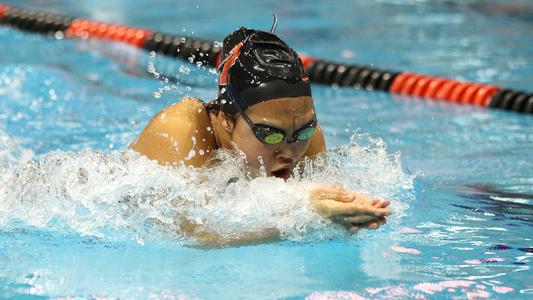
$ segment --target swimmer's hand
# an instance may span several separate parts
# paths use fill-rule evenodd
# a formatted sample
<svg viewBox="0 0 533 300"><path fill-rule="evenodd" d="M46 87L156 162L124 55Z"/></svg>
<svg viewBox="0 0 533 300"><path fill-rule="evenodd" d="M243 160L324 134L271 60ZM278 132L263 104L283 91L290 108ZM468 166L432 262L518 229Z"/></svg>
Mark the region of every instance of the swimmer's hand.
<svg viewBox="0 0 533 300"><path fill-rule="evenodd" d="M353 192L349 192L339 187L334 186L330 187L322 187L314 189L310 191L310 199L313 206L317 209L318 213L324 217L329 218L355 232L361 228L365 228L376 229L380 226L386 223L386 218L391 212L389 206L391 201L372 198Z"/></svg>

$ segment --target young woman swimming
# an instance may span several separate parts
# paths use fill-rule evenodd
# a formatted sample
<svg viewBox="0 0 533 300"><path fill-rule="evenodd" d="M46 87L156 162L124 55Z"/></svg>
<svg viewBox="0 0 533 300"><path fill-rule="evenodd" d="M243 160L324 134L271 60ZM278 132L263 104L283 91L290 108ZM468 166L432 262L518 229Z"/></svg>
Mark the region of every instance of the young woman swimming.
<svg viewBox="0 0 533 300"><path fill-rule="evenodd" d="M206 166L214 151L221 148L232 150L242 155L252 176L257 176L262 166L268 175L287 179L297 163L306 157L311 157L326 150L325 140L317 119L309 82L298 54L274 34L245 28L241 28L224 38L219 74L219 91L217 99L205 104L199 99L187 98L168 107L157 114L130 147L162 165L173 166L183 164L198 167ZM320 214L341 223L354 231L362 227L374 229L385 223L385 217L390 214L389 201L374 199L336 187L329 186L310 190L310 201Z"/></svg>

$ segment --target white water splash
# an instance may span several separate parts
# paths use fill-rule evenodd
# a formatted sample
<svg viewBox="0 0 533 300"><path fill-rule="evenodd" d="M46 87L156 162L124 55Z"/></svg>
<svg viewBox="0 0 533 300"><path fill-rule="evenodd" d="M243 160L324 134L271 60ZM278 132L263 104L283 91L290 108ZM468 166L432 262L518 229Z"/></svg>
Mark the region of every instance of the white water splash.
<svg viewBox="0 0 533 300"><path fill-rule="evenodd" d="M381 140L362 135L355 135L349 144L329 151L327 156L312 162L305 162L301 168L303 173L287 181L277 178L263 176L251 179L247 176L242 160L225 151L218 151L219 162L208 168L197 169L189 167L168 168L160 166L130 150L118 151L110 154L89 150L76 153L70 152L59 152L49 153L40 160L27 162L28 158L15 155L19 151L14 148L7 148L9 155L0 179L0 227L5 230L15 226L32 226L65 232L75 231L79 234L110 238L131 238L141 241L153 239L176 239L191 243L180 230L183 220L196 224L201 231L215 233L221 237L232 237L273 228L281 232L282 238L292 240L310 240L327 238L344 234L341 230L318 216L309 203L308 192L311 188L335 183L348 189L395 200L393 206L395 214L391 219L399 219L406 206L405 200L410 198L413 178L403 173L398 154L389 154Z"/></svg>
<svg viewBox="0 0 533 300"><path fill-rule="evenodd" d="M22 163L30 160L34 155L32 151L24 148L20 146L19 142L11 137L6 133L0 129L0 203L6 198L6 189L8 185L9 181L11 177L11 170L15 169ZM3 206L0 204L0 213L2 213Z"/></svg>

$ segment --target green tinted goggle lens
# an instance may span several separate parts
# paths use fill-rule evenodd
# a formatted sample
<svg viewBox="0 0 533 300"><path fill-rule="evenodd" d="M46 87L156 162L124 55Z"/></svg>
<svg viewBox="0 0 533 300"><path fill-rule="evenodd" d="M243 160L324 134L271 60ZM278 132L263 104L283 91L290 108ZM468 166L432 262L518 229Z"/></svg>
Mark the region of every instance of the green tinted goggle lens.
<svg viewBox="0 0 533 300"><path fill-rule="evenodd" d="M268 144L276 144L280 143L285 139L285 135L283 133L277 132L278 133L273 133L268 135L263 138L263 141ZM296 135L297 141L306 140L310 138L314 135L316 131L316 127L311 127L304 129Z"/></svg>
<svg viewBox="0 0 533 300"><path fill-rule="evenodd" d="M276 144L281 143L284 139L284 135L281 133L272 133L274 134L270 134L265 137L264 140L267 144Z"/></svg>
<svg viewBox="0 0 533 300"><path fill-rule="evenodd" d="M298 133L297 138L299 140L305 140L310 138L315 134L316 130L316 128L314 127L310 127L308 128L307 128Z"/></svg>

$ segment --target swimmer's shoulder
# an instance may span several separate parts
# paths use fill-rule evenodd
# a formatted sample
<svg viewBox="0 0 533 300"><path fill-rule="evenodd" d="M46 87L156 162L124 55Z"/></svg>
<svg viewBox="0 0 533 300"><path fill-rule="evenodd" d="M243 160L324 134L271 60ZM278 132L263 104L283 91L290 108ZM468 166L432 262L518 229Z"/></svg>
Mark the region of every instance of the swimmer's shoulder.
<svg viewBox="0 0 533 300"><path fill-rule="evenodd" d="M183 98L183 99L169 106L158 113L141 133L137 139L130 147L151 159L153 159L164 165L178 165L182 160L186 165L199 166L203 166L216 146L212 130L211 120L208 112L205 107L204 102L197 98Z"/></svg>

